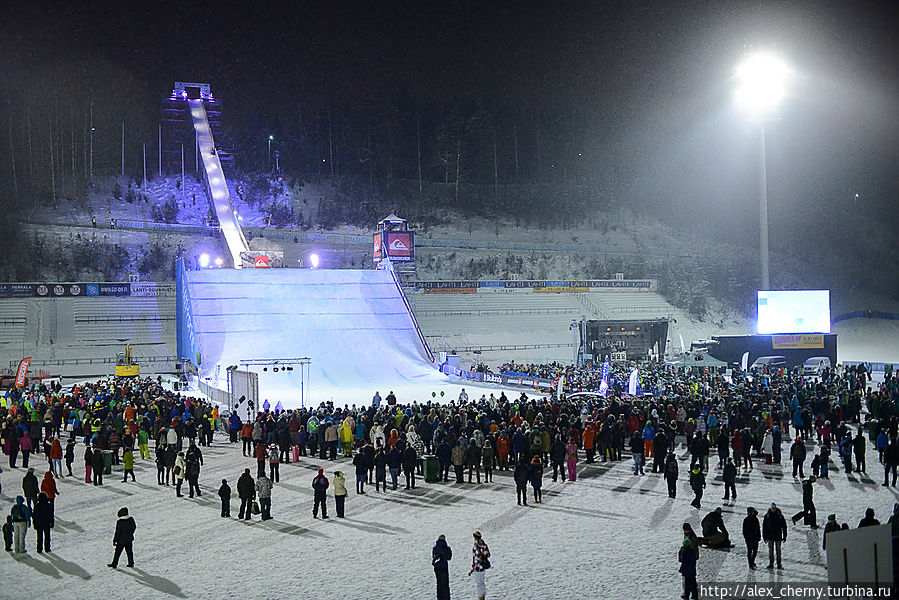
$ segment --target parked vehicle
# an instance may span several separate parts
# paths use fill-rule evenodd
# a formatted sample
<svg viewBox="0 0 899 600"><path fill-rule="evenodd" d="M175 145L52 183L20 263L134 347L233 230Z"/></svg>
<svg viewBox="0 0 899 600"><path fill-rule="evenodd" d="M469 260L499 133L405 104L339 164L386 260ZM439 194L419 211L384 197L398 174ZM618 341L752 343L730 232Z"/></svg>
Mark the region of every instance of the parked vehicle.
<svg viewBox="0 0 899 600"><path fill-rule="evenodd" d="M749 371L758 371L767 370L769 371L788 367L786 357L782 356L762 356L755 360L750 367Z"/></svg>
<svg viewBox="0 0 899 600"><path fill-rule="evenodd" d="M802 373L806 376L821 376L824 370L831 368L831 362L829 357L813 357L808 359L804 363Z"/></svg>

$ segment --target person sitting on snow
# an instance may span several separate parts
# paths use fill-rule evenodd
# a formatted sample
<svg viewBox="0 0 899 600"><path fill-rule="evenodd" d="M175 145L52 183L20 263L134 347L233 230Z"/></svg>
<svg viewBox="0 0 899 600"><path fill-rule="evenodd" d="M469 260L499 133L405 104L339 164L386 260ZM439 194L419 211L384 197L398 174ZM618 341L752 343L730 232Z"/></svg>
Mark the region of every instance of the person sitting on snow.
<svg viewBox="0 0 899 600"><path fill-rule="evenodd" d="M729 535L722 518L722 508L718 507L703 518L701 522L703 537L699 539L699 543L710 548L728 548L733 547L729 539Z"/></svg>

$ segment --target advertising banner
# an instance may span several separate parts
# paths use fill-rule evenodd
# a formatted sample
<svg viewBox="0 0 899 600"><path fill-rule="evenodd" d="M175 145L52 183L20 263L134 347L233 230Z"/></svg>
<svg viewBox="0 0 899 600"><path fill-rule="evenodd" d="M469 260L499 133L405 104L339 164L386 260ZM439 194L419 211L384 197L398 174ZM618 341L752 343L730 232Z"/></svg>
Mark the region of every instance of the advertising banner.
<svg viewBox="0 0 899 600"><path fill-rule="evenodd" d="M19 364L17 370L15 382L15 387L23 387L26 381L27 375L31 360L31 357L27 357L22 359Z"/></svg>
<svg viewBox="0 0 899 600"><path fill-rule="evenodd" d="M264 251L241 251L240 256L241 268L281 268L284 266L283 259L284 251L273 251L268 250Z"/></svg>
<svg viewBox="0 0 899 600"><path fill-rule="evenodd" d="M651 280L587 280L565 281L527 280L515 280L503 281L492 280L488 281L443 281L419 282L415 284L416 289L450 288L454 287L496 289L531 289L536 292L588 292L594 288L612 289L651 290L655 288L655 282Z"/></svg>
<svg viewBox="0 0 899 600"><path fill-rule="evenodd" d="M440 281L436 282L422 282L415 285L426 293L476 293L478 286L478 282L474 281Z"/></svg>
<svg viewBox="0 0 899 600"><path fill-rule="evenodd" d="M77 297L85 295L85 284L77 284L49 283L47 284L36 284L34 287L34 295L38 297Z"/></svg>
<svg viewBox="0 0 899 600"><path fill-rule="evenodd" d="M130 296L135 297L157 297L157 286L156 282L137 282L135 283L130 283Z"/></svg>
<svg viewBox="0 0 899 600"><path fill-rule="evenodd" d="M34 295L34 285L27 283L0 283L0 297L22 297Z"/></svg>
<svg viewBox="0 0 899 600"><path fill-rule="evenodd" d="M183 258L178 258L176 266L176 326L177 350L179 359L189 361L196 366L200 366L200 356L198 342L192 316L192 306L190 298L187 273L184 267Z"/></svg>
<svg viewBox="0 0 899 600"><path fill-rule="evenodd" d="M437 293L440 294L477 294L477 288L433 288L431 289L424 289L422 293L431 294Z"/></svg>
<svg viewBox="0 0 899 600"><path fill-rule="evenodd" d="M381 233L376 233L378 234L374 234L373 245L373 251L372 256L375 261L382 259L381 250Z"/></svg>
<svg viewBox="0 0 899 600"><path fill-rule="evenodd" d="M124 297L130 296L147 297L154 297L158 295L156 282L136 282L129 283L122 282L100 283L0 283L0 297L32 297L45 298L117 296Z"/></svg>
<svg viewBox="0 0 899 600"><path fill-rule="evenodd" d="M414 260L413 232L409 231L388 231L383 233L386 236L385 243L387 254L392 261L399 262L410 262Z"/></svg>
<svg viewBox="0 0 899 600"><path fill-rule="evenodd" d="M585 287L552 286L537 288L533 288L532 291L538 293L566 293L589 292L591 288Z"/></svg>
<svg viewBox="0 0 899 600"><path fill-rule="evenodd" d="M500 374L463 370L449 364L445 362L440 368L443 373L472 381L502 385L544 390L548 392L553 391L553 382L549 380L526 376Z"/></svg>
<svg viewBox="0 0 899 600"><path fill-rule="evenodd" d="M772 335L772 349L807 349L824 348L824 334L793 334L789 335Z"/></svg>
<svg viewBox="0 0 899 600"><path fill-rule="evenodd" d="M98 286L98 292L100 296L130 296L130 284L126 283L99 283Z"/></svg>

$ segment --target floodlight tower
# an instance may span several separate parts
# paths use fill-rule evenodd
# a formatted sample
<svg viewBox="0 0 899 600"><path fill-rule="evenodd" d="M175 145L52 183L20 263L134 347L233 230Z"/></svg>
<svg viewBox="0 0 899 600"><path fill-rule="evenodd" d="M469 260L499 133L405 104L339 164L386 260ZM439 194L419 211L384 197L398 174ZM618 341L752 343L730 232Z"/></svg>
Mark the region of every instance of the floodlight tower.
<svg viewBox="0 0 899 600"><path fill-rule="evenodd" d="M786 85L789 75L789 68L781 59L771 54L760 53L749 56L738 66L736 74L737 83L736 98L739 105L754 119L758 119L760 130L759 161L759 206L760 228L761 290L770 290L769 271L767 190L766 170L765 119L770 116L781 102L786 93Z"/></svg>

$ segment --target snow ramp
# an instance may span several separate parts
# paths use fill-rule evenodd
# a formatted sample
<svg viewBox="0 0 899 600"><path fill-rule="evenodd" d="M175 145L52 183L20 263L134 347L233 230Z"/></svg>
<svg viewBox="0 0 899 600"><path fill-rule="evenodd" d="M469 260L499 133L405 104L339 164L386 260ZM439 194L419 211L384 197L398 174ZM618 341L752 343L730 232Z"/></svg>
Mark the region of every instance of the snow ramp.
<svg viewBox="0 0 899 600"><path fill-rule="evenodd" d="M220 160L216 152L212 132L202 99L190 99L188 102L191 121L195 131L197 144L202 161L205 181L220 227L231 257L232 266L239 269L241 265L240 252L249 250L248 244L242 232L232 202Z"/></svg>
<svg viewBox="0 0 899 600"><path fill-rule="evenodd" d="M217 387L225 387L227 366L240 365L241 360L309 357L311 361L303 386L307 405L328 401L368 405L376 389L384 396L392 389L402 402L427 401L433 391L451 382L433 366L401 291L390 271L290 269L209 269L186 273L193 321L201 359L200 376L219 380ZM273 406L279 400L288 408L300 405L301 376L299 366L291 371L259 368L251 368L259 374L259 399L269 399Z"/></svg>

